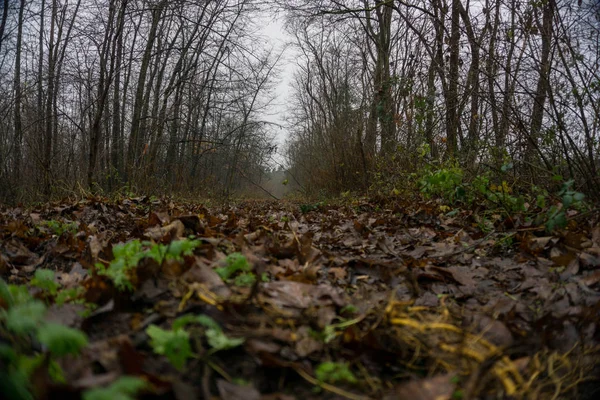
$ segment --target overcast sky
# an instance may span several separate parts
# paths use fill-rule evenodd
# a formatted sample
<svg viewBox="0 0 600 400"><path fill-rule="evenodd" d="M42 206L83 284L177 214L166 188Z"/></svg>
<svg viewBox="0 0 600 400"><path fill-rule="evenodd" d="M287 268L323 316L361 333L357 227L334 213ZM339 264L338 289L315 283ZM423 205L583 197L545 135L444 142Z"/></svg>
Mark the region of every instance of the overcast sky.
<svg viewBox="0 0 600 400"><path fill-rule="evenodd" d="M275 93L276 97L269 108L268 112L259 118L280 125L285 125L285 121L286 105L289 101L290 84L292 79L295 67L293 60L293 51L290 47L286 48L286 43L290 42L291 38L285 31L283 27L283 16L277 19L264 17L264 28L262 28L262 34L269 40L270 45L274 47L274 55L278 54L282 51L284 51L283 57L281 58L277 68L280 72L280 78L276 86ZM276 139L279 153L283 152L283 146L288 136L286 129L273 126L273 131L276 135ZM281 163L282 159L280 155L277 161Z"/></svg>

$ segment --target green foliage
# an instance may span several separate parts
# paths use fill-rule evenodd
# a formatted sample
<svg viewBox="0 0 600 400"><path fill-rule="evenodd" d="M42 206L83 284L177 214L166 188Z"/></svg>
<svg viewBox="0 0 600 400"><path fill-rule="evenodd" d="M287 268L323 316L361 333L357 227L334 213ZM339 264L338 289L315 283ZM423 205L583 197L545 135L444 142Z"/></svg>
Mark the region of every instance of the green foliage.
<svg viewBox="0 0 600 400"><path fill-rule="evenodd" d="M42 222L43 225L49 228L52 232L58 236L60 236L64 233L67 232L71 234L76 234L78 231L78 227L77 223L73 222L68 222L68 223L55 220L50 220Z"/></svg>
<svg viewBox="0 0 600 400"><path fill-rule="evenodd" d="M41 324L47 307L41 301L33 299L27 303L14 305L8 311L0 310L0 320L4 320L6 327L16 335L25 335L36 331L37 327Z"/></svg>
<svg viewBox="0 0 600 400"><path fill-rule="evenodd" d="M59 306L64 304L68 302L77 303L82 303L83 301L81 298L86 290L83 287L79 286L74 288L64 289L58 292L55 298L55 304Z"/></svg>
<svg viewBox="0 0 600 400"><path fill-rule="evenodd" d="M193 250L200 245L200 240L191 240L186 239L182 240L177 240L173 241L168 245L158 245L166 247L166 259L173 259L179 261L183 261L182 255L189 256L193 254Z"/></svg>
<svg viewBox="0 0 600 400"><path fill-rule="evenodd" d="M56 382L64 382L64 376L56 359L70 354L78 354L83 347L87 345L87 337L83 332L58 324L45 321L46 305L42 302L32 297L25 286L8 285L0 278L0 297L8 308L0 310L0 362L5 370L0 376L0 392L13 399L32 399L31 388L29 380L32 373L43 364L47 362L47 370L51 378ZM36 274L36 285L50 292L56 292L57 288L49 283L53 277L52 271L40 270ZM43 352L36 351L32 345L33 341L42 344ZM3 344L5 340L13 346Z"/></svg>
<svg viewBox="0 0 600 400"><path fill-rule="evenodd" d="M148 386L147 382L140 378L129 376L123 376L116 380L109 386L105 388L99 388L87 390L83 395L83 400L134 400L139 392Z"/></svg>
<svg viewBox="0 0 600 400"><path fill-rule="evenodd" d="M0 279L0 286L6 285L3 289L0 289L0 293L6 292L8 296L3 298L9 306L13 306L25 304L31 301L32 297L28 290L26 286L22 285L7 285Z"/></svg>
<svg viewBox="0 0 600 400"><path fill-rule="evenodd" d="M253 285L256 281L256 279L257 279L255 274L250 272L244 272L235 277L234 284L237 286L245 287L249 287Z"/></svg>
<svg viewBox="0 0 600 400"><path fill-rule="evenodd" d="M185 329L188 325L197 324L205 327L205 334L209 345L213 351L227 350L239 346L244 342L244 338L230 338L224 333L219 325L211 318L205 315L186 315L177 319L173 322L171 330L165 330L155 325L151 325L145 330L151 339L151 345L155 353L166 356L173 366L180 370L184 367L188 359L195 356L189 341L190 333Z"/></svg>
<svg viewBox="0 0 600 400"><path fill-rule="evenodd" d="M351 314L356 314L358 311L357 307L351 304L347 304L340 310L340 314L346 314L344 313Z"/></svg>
<svg viewBox="0 0 600 400"><path fill-rule="evenodd" d="M349 383L353 384L357 382L356 378L349 368L347 364L343 363L331 362L323 362L316 367L315 372L316 377L320 382L335 383L341 382L344 383Z"/></svg>
<svg viewBox="0 0 600 400"><path fill-rule="evenodd" d="M4 343L0 343L0 364L4 366L4 370L0 375L0 391L6 398L20 400L33 400L33 395L31 395L29 378L26 369L22 367L22 363L18 360L22 357L9 345Z"/></svg>
<svg viewBox="0 0 600 400"><path fill-rule="evenodd" d="M317 202L319 203L309 204L301 204L300 207L300 211L304 214L305 214L312 211L318 210L321 205L322 207L323 203L321 202Z"/></svg>
<svg viewBox="0 0 600 400"><path fill-rule="evenodd" d="M97 263L96 265L99 275L104 275L110 278L118 289L122 291L134 289L129 275L133 269L135 269L140 260L146 256L146 252L143 251L142 244L139 240L134 240L129 242L115 245L112 250L114 259L107 268L102 263Z"/></svg>
<svg viewBox="0 0 600 400"><path fill-rule="evenodd" d="M80 299L85 290L83 287L77 287L60 290L60 284L55 281L55 275L54 271L46 269L37 269L34 276L30 281L30 285L39 288L46 294L53 297L55 304L60 306L68 302L84 302Z"/></svg>
<svg viewBox="0 0 600 400"><path fill-rule="evenodd" d="M245 272L249 272L251 270L251 266L245 256L240 253L233 253L229 254L225 260L225 266L215 269L215 271L223 280L227 280L239 271Z"/></svg>
<svg viewBox="0 0 600 400"><path fill-rule="evenodd" d="M34 278L31 279L30 284L41 289L41 290L45 291L51 295L56 295L58 289L60 285L54 281L55 275L54 271L46 269L37 269L34 274Z"/></svg>
<svg viewBox="0 0 600 400"><path fill-rule="evenodd" d="M182 329L184 326L195 323L204 326L206 329L205 333L207 338L207 342L215 351L231 349L240 345L244 342L244 338L230 338L225 335L218 323L217 323L211 318L205 315L186 315L175 320L173 324L173 329Z"/></svg>
<svg viewBox="0 0 600 400"><path fill-rule="evenodd" d="M205 315L195 315L189 314L178 318L174 321L172 325L172 329L175 330L182 329L188 325L193 324L199 324L209 329L221 330L220 326L211 318Z"/></svg>
<svg viewBox="0 0 600 400"><path fill-rule="evenodd" d="M451 166L438 169L426 169L423 175L419 181L419 186L421 193L427 197L438 196L452 203L457 200L461 200L465 197L465 192L462 186L463 178L463 172L458 166Z"/></svg>
<svg viewBox="0 0 600 400"><path fill-rule="evenodd" d="M206 329L206 335L208 344L216 351L225 350L231 349L239 346L244 343L245 339L243 338L230 338L224 334L220 328L218 329Z"/></svg>
<svg viewBox="0 0 600 400"><path fill-rule="evenodd" d="M150 325L146 330L146 332L151 339L150 343L155 353L166 356L173 366L180 370L184 367L187 360L193 356L191 347L189 341L189 333L182 329L172 330L167 331L155 325Z"/></svg>
<svg viewBox="0 0 600 400"><path fill-rule="evenodd" d="M548 211L545 226L547 231L550 232L557 228L563 228L567 226L566 212L571 208L580 208L582 205L585 197L583 193L578 192L572 189L573 182L575 181L571 180L564 183L558 194L561 199L561 203L557 205L553 205Z"/></svg>
<svg viewBox="0 0 600 400"><path fill-rule="evenodd" d="M257 281L257 276L251 272L252 267L244 255L240 253L231 253L225 260L225 266L223 267L216 268L215 271L223 280L227 280L236 275L233 283L237 286L247 287L252 285ZM261 279L265 278L261 275Z"/></svg>
<svg viewBox="0 0 600 400"><path fill-rule="evenodd" d="M348 320L341 318L339 318L343 321L335 324L330 324L324 327L324 329L320 332L313 331L313 336L317 339L322 341L325 343L329 343L333 340L345 329L361 321L363 318L358 317L354 319Z"/></svg>
<svg viewBox="0 0 600 400"><path fill-rule="evenodd" d="M37 336L40 343L46 346L53 356L60 357L70 354L78 354L82 348L86 346L88 342L87 337L83 332L66 326L54 323L47 323L40 326Z"/></svg>
<svg viewBox="0 0 600 400"><path fill-rule="evenodd" d="M134 291L131 279L134 272L140 260L146 257L153 258L156 262L161 263L165 260L171 260L182 261L184 256L192 255L194 249L200 245L200 241L196 240L183 239L172 241L169 245L146 242L142 242L135 240L113 246L113 260L107 267L100 263L96 264L98 274L109 277L114 283L116 288L121 291Z"/></svg>

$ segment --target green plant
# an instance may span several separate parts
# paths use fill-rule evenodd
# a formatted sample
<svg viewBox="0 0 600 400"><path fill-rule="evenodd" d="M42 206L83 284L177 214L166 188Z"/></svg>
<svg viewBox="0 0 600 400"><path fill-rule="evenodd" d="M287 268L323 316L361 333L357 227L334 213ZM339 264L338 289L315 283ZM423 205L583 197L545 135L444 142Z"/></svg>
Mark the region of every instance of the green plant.
<svg viewBox="0 0 600 400"><path fill-rule="evenodd" d="M319 203L309 204L301 204L300 207L300 211L304 214L308 213L309 212L314 211L319 209L319 207L323 205L323 202L317 202Z"/></svg>
<svg viewBox="0 0 600 400"><path fill-rule="evenodd" d="M82 394L83 400L134 400L139 392L148 386L147 382L144 380L136 377L128 376L122 376L106 388L97 388L88 390Z"/></svg>
<svg viewBox="0 0 600 400"><path fill-rule="evenodd" d="M349 367L346 363L330 362L323 362L316 367L315 371L315 375L317 379L321 382L334 383L342 382L343 383L349 383L353 384L357 382L357 380L355 376L349 368Z"/></svg>
<svg viewBox="0 0 600 400"><path fill-rule="evenodd" d="M340 310L340 314L346 314L344 313L351 314L356 314L358 311L357 307L351 304L347 304Z"/></svg>
<svg viewBox="0 0 600 400"><path fill-rule="evenodd" d="M246 340L242 338L230 338L226 336L219 325L211 318L205 315L186 315L175 320L173 324L173 329L181 329L190 324L198 324L203 326L206 328L205 332L209 346L215 351L226 350L239 346Z"/></svg>
<svg viewBox="0 0 600 400"><path fill-rule="evenodd" d="M99 275L103 275L109 277L119 291L133 290L132 277L140 260L146 257L153 258L156 262L161 263L165 260L171 260L182 261L184 255L191 255L194 249L200 245L200 241L196 240L183 239L173 241L169 244L157 244L149 242L141 242L138 240L133 240L129 242L115 245L112 250L113 254L113 258L108 267L101 263L97 263L96 267Z"/></svg>
<svg viewBox="0 0 600 400"><path fill-rule="evenodd" d="M189 341L189 333L182 329L172 330L165 330L155 325L151 325L145 330L151 340L150 343L155 353L166 356L173 366L180 370L184 367L188 359L193 356L192 350Z"/></svg>
<svg viewBox="0 0 600 400"><path fill-rule="evenodd" d="M139 240L134 240L127 243L114 245L112 250L114 259L107 267L100 263L96 263L96 267L99 275L104 275L110 278L118 289L122 291L134 289L131 280L130 274L137 266L140 260L146 256L146 252L143 251L142 244Z"/></svg>
<svg viewBox="0 0 600 400"><path fill-rule="evenodd" d="M209 345L212 349L211 353L222 350L230 349L239 346L244 342L244 338L230 338L226 336L219 325L210 317L203 315L187 315L177 319L173 322L171 330L165 330L155 325L150 325L145 331L151 339L150 343L155 353L166 356L167 358L176 368L181 370L186 364L188 359L195 356L189 341L190 333L185 329L188 325L197 324L202 325L205 329L205 334Z"/></svg>
<svg viewBox="0 0 600 400"><path fill-rule="evenodd" d="M321 332L313 331L313 336L317 339L321 340L325 343L329 343L338 336L340 332L349 327L361 321L363 317L359 317L349 320L347 320L340 318L343 321L336 324L330 324L324 327L324 328Z"/></svg>
<svg viewBox="0 0 600 400"><path fill-rule="evenodd" d="M46 269L37 269L33 277L30 282L31 285L37 287L51 295L56 295L60 285L54 281L55 277L54 271Z"/></svg>
<svg viewBox="0 0 600 400"><path fill-rule="evenodd" d="M63 222L56 220L50 220L44 221L41 224L49 228L52 232L58 236L60 236L64 233L67 232L72 234L76 234L78 230L78 225L74 222Z"/></svg>
<svg viewBox="0 0 600 400"><path fill-rule="evenodd" d="M256 281L256 276L254 273L248 272L244 272L240 274L234 279L234 284L237 286L248 287L253 285Z"/></svg>
<svg viewBox="0 0 600 400"><path fill-rule="evenodd" d="M200 245L200 240L195 240L183 239L181 240L175 240L168 244L152 244L148 242L144 242L143 244L150 247L145 252L145 256L153 258L156 261L160 263L164 260L171 260L182 261L184 256L188 256L192 254L194 249Z"/></svg>
<svg viewBox="0 0 600 400"><path fill-rule="evenodd" d="M227 280L239 271L244 272L248 272L251 270L251 266L245 256L240 253L231 253L226 257L225 262L225 266L223 267L216 268L215 271L223 280Z"/></svg>
<svg viewBox="0 0 600 400"><path fill-rule="evenodd" d="M418 183L421 193L427 197L438 196L451 203L463 199L465 195L465 191L462 186L463 178L463 170L456 166L447 167L436 169L426 169Z"/></svg>
<svg viewBox="0 0 600 400"><path fill-rule="evenodd" d="M75 303L85 303L82 297L86 290L81 286L76 287L60 290L57 294L54 300L56 305L60 306L68 302Z"/></svg>
<svg viewBox="0 0 600 400"><path fill-rule="evenodd" d="M566 212L571 208L581 208L585 197L585 195L572 189L573 182L575 181L571 180L564 183L558 194L560 196L561 200L560 204L551 206L546 215L546 224L545 222L546 231L550 232L557 228L563 228L567 226Z"/></svg>
<svg viewBox="0 0 600 400"><path fill-rule="evenodd" d="M9 398L22 399L32 399L31 388L29 381L31 374L40 367L45 366L51 378L58 382L64 381L63 374L56 360L67 355L78 354L88 343L87 336L81 331L58 324L45 321L46 305L42 302L32 297L25 286L15 285L8 285L0 278L0 301L4 306L0 311L0 362L5 368L7 372L0 377L0 386L2 394L9 394ZM51 274L43 271L36 276L38 280L37 284L47 290L56 290L54 286L48 284ZM42 345L42 351L33 348L33 341Z"/></svg>
<svg viewBox="0 0 600 400"><path fill-rule="evenodd" d="M37 332L38 341L45 346L52 355L56 357L62 357L71 354L77 354L81 349L87 345L87 336L82 332L78 330L70 328L66 326L54 323L45 323L40 326Z"/></svg>
<svg viewBox="0 0 600 400"><path fill-rule="evenodd" d="M31 286L39 288L44 294L48 296L45 300L48 302L54 299L54 303L59 306L68 302L79 303L83 303L82 295L86 290L82 287L75 287L61 290L59 283L55 282L55 275L54 271L46 269L37 269L33 277L30 282Z"/></svg>

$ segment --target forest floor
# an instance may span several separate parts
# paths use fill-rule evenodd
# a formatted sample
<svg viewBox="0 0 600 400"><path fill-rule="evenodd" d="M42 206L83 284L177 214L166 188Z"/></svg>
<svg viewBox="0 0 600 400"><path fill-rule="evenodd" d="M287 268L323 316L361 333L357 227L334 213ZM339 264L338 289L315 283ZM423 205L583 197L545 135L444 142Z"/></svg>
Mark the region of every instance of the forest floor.
<svg viewBox="0 0 600 400"><path fill-rule="evenodd" d="M9 398L27 398L26 389L40 398L135 399L136 382L117 378L128 376L142 378L145 385L137 397L169 399L357 399L590 398L599 397L600 331L600 226L595 221L572 221L567 229L550 234L514 219L498 220L491 230L482 230L472 210L441 211L436 203L353 201L337 204L253 201L213 207L144 197L113 200L97 198L59 202L31 208L0 208L0 274L6 283L0 289L0 387ZM58 323L84 332L47 333Z"/></svg>

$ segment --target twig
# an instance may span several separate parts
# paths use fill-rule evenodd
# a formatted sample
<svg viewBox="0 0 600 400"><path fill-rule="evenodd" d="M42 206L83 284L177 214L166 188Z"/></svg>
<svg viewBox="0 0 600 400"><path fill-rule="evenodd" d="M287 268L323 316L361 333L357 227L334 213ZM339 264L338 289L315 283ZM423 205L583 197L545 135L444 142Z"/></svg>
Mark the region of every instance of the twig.
<svg viewBox="0 0 600 400"><path fill-rule="evenodd" d="M316 379L311 376L300 367L294 367L294 370L303 378L310 383L321 388L333 393L351 400L370 400L370 398L365 396L357 395L337 387L320 381Z"/></svg>
<svg viewBox="0 0 600 400"><path fill-rule="evenodd" d="M479 240L475 243L471 245L456 251L446 254L437 257L437 258L441 258L454 256L471 250L475 248L488 239L494 234L496 233L495 229L488 234L484 237Z"/></svg>
<svg viewBox="0 0 600 400"><path fill-rule="evenodd" d="M242 177L246 179L252 184L256 186L266 193L271 197L275 199L276 200L280 200L279 198L273 195L273 194L263 187L256 183L251 179L244 174L239 168L240 167L236 167L236 168Z"/></svg>

